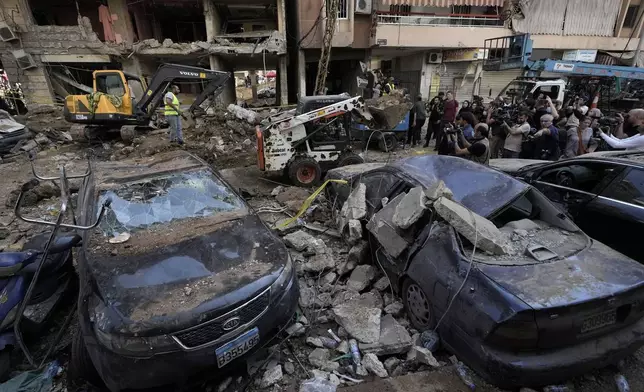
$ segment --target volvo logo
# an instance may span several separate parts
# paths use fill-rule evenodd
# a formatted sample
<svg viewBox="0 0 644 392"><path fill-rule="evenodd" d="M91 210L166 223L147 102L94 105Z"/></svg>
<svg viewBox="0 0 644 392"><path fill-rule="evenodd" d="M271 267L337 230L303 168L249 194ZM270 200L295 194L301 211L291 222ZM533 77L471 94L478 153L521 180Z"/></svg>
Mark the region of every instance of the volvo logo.
<svg viewBox="0 0 644 392"><path fill-rule="evenodd" d="M238 317L234 317L227 320L222 324L222 328L224 331L228 331L232 330L236 328L240 325L240 318Z"/></svg>

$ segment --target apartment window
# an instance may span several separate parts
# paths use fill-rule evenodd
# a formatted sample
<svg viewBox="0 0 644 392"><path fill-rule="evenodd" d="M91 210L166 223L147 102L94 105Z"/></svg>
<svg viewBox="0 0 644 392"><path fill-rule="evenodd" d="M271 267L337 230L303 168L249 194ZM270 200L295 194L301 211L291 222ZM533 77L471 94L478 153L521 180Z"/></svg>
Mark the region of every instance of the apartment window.
<svg viewBox="0 0 644 392"><path fill-rule="evenodd" d="M463 15L467 15L471 14L471 6L469 6L463 5L465 6L452 6L452 13L455 14Z"/></svg>
<svg viewBox="0 0 644 392"><path fill-rule="evenodd" d="M634 28L637 21L637 17L639 5L632 5L628 7L625 17L623 25L624 28Z"/></svg>
<svg viewBox="0 0 644 392"><path fill-rule="evenodd" d="M411 11L411 6L409 5L390 5L390 13L394 14L395 15L409 15Z"/></svg>
<svg viewBox="0 0 644 392"><path fill-rule="evenodd" d="M337 0L338 2L338 13L337 18L340 19L347 19L348 17L348 2L351 0ZM327 14L330 12L330 1L326 0Z"/></svg>

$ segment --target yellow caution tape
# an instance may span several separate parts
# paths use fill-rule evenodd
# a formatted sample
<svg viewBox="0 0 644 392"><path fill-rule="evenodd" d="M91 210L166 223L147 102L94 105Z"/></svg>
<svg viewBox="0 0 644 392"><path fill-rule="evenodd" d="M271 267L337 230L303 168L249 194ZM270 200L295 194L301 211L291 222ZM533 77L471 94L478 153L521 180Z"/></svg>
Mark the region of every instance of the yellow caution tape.
<svg viewBox="0 0 644 392"><path fill-rule="evenodd" d="M276 227L281 228L286 227L296 221L300 216L306 212L312 203L319 195L322 191L326 187L328 183L332 182L341 184L345 184L349 183L345 180L331 179L327 180L318 188L305 200L297 214L283 223Z"/></svg>

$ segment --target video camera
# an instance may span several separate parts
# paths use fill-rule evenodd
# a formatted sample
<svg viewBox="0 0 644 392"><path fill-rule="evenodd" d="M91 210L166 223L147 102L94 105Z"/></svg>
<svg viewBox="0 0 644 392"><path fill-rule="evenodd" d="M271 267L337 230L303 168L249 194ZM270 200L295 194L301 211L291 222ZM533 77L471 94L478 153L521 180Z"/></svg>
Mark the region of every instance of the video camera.
<svg viewBox="0 0 644 392"><path fill-rule="evenodd" d="M496 123L500 124L504 122L511 126L516 123L517 111L515 105L509 106L501 106L494 108L491 117Z"/></svg>

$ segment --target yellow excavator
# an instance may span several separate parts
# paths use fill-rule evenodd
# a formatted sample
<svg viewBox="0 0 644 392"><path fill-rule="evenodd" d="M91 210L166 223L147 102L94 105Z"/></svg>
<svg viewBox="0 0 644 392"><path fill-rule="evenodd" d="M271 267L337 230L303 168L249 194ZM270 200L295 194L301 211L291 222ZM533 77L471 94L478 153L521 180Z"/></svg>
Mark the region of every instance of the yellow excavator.
<svg viewBox="0 0 644 392"><path fill-rule="evenodd" d="M148 83L142 77L117 70L98 70L93 72L93 92L85 95L70 95L65 98L64 115L66 121L76 124L71 129L72 138L76 140L88 140L98 138L104 133L118 131L124 141L131 141L136 135L138 130L150 129L150 121L155 119L157 107L163 103L163 98L169 85L176 80L191 80L208 82L187 111L193 116L201 103L208 97L212 99L220 94L226 82L231 77L228 72L217 71L196 67L174 64L162 64ZM140 85L143 93L138 101L133 98L132 85Z"/></svg>

